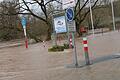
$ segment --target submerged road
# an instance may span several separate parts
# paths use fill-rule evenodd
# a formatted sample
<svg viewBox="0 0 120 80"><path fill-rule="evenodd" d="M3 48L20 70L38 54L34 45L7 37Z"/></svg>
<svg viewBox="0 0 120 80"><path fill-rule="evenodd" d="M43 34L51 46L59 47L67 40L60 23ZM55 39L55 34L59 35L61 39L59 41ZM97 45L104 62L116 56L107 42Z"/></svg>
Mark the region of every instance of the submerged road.
<svg viewBox="0 0 120 80"><path fill-rule="evenodd" d="M48 53L47 48L50 47L51 43L52 42L48 42L44 43L47 45L44 47L43 48L43 43L34 44L30 45L28 49L24 49L26 48L23 46L8 48L4 48L0 49L0 80L120 80L120 60L119 58L113 59L109 56L117 54L119 55L120 49L120 32L109 32L111 33L106 33L102 36L101 34L97 34L94 39L90 36L88 36L89 44L90 50L89 48L90 59L96 62L89 66L85 66L80 68L66 68L65 65L67 64L71 64L72 62L72 50L67 50L63 52L52 53ZM83 47L81 43L82 42L81 39L76 39L77 47L78 59L79 65L84 65L82 64L84 61L84 53L82 49Z"/></svg>

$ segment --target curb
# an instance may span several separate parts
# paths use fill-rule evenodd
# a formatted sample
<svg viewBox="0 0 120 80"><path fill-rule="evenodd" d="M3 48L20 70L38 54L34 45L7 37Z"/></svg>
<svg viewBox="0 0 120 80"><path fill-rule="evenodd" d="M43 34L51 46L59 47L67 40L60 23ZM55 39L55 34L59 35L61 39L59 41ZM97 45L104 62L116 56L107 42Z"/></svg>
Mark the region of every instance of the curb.
<svg viewBox="0 0 120 80"><path fill-rule="evenodd" d="M18 44L15 43L13 44L6 45L4 46L0 46L0 49L13 47L16 47L24 45L24 43L16 43Z"/></svg>
<svg viewBox="0 0 120 80"><path fill-rule="evenodd" d="M70 53L72 52L72 49L64 49L64 51L52 52L48 52L48 54L59 54Z"/></svg>

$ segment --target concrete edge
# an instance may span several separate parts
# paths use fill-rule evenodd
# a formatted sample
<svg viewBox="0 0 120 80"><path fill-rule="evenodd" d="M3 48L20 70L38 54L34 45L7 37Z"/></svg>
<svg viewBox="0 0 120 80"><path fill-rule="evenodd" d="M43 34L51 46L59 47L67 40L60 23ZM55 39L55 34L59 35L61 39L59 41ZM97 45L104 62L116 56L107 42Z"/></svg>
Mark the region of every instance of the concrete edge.
<svg viewBox="0 0 120 80"><path fill-rule="evenodd" d="M16 47L24 45L24 43L15 43L13 44L6 45L4 46L0 46L0 49L13 47Z"/></svg>

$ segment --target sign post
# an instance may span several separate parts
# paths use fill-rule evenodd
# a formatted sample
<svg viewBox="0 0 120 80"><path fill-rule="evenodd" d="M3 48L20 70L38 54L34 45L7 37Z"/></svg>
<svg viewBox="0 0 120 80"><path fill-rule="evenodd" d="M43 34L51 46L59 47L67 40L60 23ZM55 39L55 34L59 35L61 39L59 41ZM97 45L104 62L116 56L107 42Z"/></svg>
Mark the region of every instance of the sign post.
<svg viewBox="0 0 120 80"><path fill-rule="evenodd" d="M75 20L73 20L74 18L74 12L73 8L68 8L66 11L66 17L67 21L66 19L68 30L68 32L75 32L76 30Z"/></svg>
<svg viewBox="0 0 120 80"><path fill-rule="evenodd" d="M75 67L78 67L78 63L77 56L76 45L75 40L75 36L74 32L72 32L73 42L73 51L74 49L73 54L73 63Z"/></svg>
<svg viewBox="0 0 120 80"><path fill-rule="evenodd" d="M77 60L76 44L75 44L75 31L76 31L75 21L73 19L74 19L74 11L73 8L68 8L68 9L66 9L66 22L67 22L67 28L68 28L67 30L68 30L68 37L70 41L69 41L69 43L71 45L71 42L72 42L72 45L73 45L73 66L72 67L78 67L78 61ZM71 37L73 38L71 39ZM69 35L70 34L70 35ZM72 41L71 41L72 40Z"/></svg>
<svg viewBox="0 0 120 80"><path fill-rule="evenodd" d="M25 39L25 47L28 48L28 41L27 37L26 28L27 21L25 17L22 17L22 18L21 22L23 27Z"/></svg>

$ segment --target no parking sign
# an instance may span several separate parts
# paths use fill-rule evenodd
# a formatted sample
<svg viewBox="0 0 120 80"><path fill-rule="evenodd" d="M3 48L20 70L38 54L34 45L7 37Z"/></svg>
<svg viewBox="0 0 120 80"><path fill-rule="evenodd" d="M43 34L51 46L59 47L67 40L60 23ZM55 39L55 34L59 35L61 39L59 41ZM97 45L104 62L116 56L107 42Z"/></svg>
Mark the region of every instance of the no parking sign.
<svg viewBox="0 0 120 80"><path fill-rule="evenodd" d="M27 21L25 17L22 17L21 23L22 23L23 28L26 28Z"/></svg>

